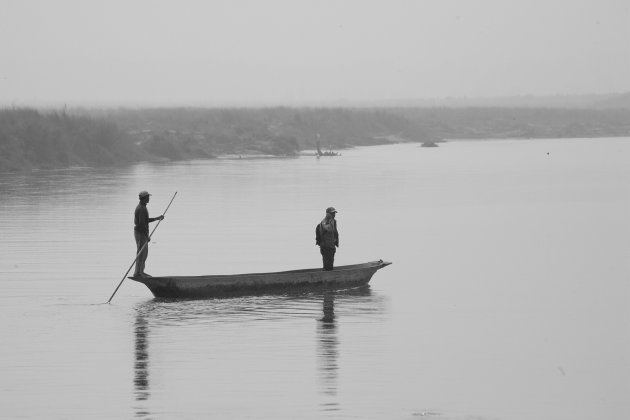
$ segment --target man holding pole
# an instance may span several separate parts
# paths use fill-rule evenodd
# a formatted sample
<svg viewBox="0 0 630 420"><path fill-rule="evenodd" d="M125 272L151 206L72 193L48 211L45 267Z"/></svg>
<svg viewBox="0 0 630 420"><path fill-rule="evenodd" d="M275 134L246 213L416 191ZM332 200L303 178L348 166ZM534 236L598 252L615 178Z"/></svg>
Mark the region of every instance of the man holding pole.
<svg viewBox="0 0 630 420"><path fill-rule="evenodd" d="M137 247L137 257L135 267L135 271L133 277L149 277L151 276L144 272L145 264L148 254L148 243L150 239L149 230L149 223L159 220L163 220L165 216L161 215L156 218L150 218L147 207L151 195L146 190L139 193L139 203L135 209L134 218L134 234Z"/></svg>

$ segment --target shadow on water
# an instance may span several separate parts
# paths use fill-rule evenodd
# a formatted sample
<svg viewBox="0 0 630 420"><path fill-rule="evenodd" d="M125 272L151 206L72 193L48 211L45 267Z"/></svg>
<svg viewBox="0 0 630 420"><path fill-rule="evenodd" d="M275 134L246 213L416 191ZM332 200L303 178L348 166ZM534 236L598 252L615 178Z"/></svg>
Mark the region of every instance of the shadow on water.
<svg viewBox="0 0 630 420"><path fill-rule="evenodd" d="M173 327L195 324L200 325L224 323L236 323L287 318L308 318L317 320L316 332L316 348L321 388L320 393L326 397L320 408L324 411L339 411L339 405L336 399L339 368L339 353L338 318L345 319L351 318L360 320L366 317L383 315L386 311L386 301L384 297L373 293L368 285L356 288L303 294L293 294L202 300L173 300L153 299L141 303L136 309L134 332L135 341L134 378L135 400L140 403L150 400L150 360L149 343L152 328ZM137 407L136 418L150 418L148 411Z"/></svg>
<svg viewBox="0 0 630 420"><path fill-rule="evenodd" d="M334 412L342 410L337 400L338 376L340 368L339 357L340 338L338 332L337 317L344 318L350 316L362 318L371 315L382 315L385 311L386 306L384 300L381 296L372 293L371 288L367 286L340 291L329 291L319 295L322 303L322 317L318 319L316 335L317 343L317 350L318 368L321 387L320 393L327 399L320 404L323 412Z"/></svg>
<svg viewBox="0 0 630 420"><path fill-rule="evenodd" d="M334 310L335 296L333 292L323 294L323 316L319 321L317 325L317 342L318 366L322 388L321 392L327 397L336 397L337 393L337 379L339 367L338 361L339 355L339 340L337 334L337 327L335 323L335 315ZM324 403L322 408L326 411L336 411L339 409L337 401ZM370 292L368 288L365 292Z"/></svg>
<svg viewBox="0 0 630 420"><path fill-rule="evenodd" d="M338 306L335 311L338 316L341 312L345 316L381 315L385 309L385 299L381 296L372 293L370 287L366 286L348 289L289 294L275 294L199 300L153 298L138 305L136 309L137 315L149 320L152 326L173 326L204 325L208 324L258 321L293 318L316 318L322 315L322 303L326 295L333 297Z"/></svg>
<svg viewBox="0 0 630 420"><path fill-rule="evenodd" d="M149 397L149 368L148 337L148 333L149 331L147 319L137 315L135 323L135 354L134 377L134 383L136 396L136 400L141 401L147 400Z"/></svg>

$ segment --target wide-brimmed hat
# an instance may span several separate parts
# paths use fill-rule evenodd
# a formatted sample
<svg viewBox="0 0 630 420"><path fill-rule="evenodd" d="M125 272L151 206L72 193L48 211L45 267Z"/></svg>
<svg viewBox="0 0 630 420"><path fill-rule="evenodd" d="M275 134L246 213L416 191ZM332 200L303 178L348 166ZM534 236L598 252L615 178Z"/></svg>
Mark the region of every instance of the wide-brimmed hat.
<svg viewBox="0 0 630 420"><path fill-rule="evenodd" d="M148 191L144 190L139 193L139 198L142 198L151 196L152 194L151 195Z"/></svg>
<svg viewBox="0 0 630 420"><path fill-rule="evenodd" d="M337 213L338 211L333 207L329 207L326 209L326 213Z"/></svg>

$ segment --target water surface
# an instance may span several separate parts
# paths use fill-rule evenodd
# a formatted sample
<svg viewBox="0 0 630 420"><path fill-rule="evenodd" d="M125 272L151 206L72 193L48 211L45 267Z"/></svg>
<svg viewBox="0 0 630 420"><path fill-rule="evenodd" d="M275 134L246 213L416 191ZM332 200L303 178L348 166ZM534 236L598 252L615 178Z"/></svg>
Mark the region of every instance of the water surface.
<svg viewBox="0 0 630 420"><path fill-rule="evenodd" d="M430 149L411 144L357 148L332 158L243 159L147 164L107 170L82 168L21 174L0 174L0 313L3 344L0 348L0 418L144 418L149 419L196 418L527 419L615 419L630 418L630 311L629 307L630 205L630 138L515 141L455 141ZM353 264L382 258L395 263L376 273L368 287L330 293L293 294L181 302L155 300L143 285L126 280L109 306L106 302L134 258L133 211L142 188L153 194L149 208L152 217L161 213L175 192L179 193L151 242L146 271L155 275L187 275L274 271L321 266L313 229L329 205L337 207L341 237L337 264Z"/></svg>

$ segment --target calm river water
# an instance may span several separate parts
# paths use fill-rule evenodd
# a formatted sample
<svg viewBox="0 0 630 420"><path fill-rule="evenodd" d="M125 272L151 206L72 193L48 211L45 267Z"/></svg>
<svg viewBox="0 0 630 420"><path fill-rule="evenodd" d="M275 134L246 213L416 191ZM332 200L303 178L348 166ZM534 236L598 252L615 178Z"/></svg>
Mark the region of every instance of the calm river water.
<svg viewBox="0 0 630 420"><path fill-rule="evenodd" d="M0 418L181 419L457 419L616 420L630 417L630 138L511 141L453 141L431 149L412 144L357 148L333 158L235 159L139 165L122 169L81 169L0 175L0 336ZM153 237L146 271L154 275L187 275L274 271L321 266L321 259L314 241L314 228L328 206L337 207L341 243L336 262L341 265L384 259L394 264L376 273L368 287L327 294L286 295L178 302L154 300L146 287L127 279L110 304L105 304L134 258L133 215L139 190L151 191L150 214L160 215L176 190L179 194Z"/></svg>

